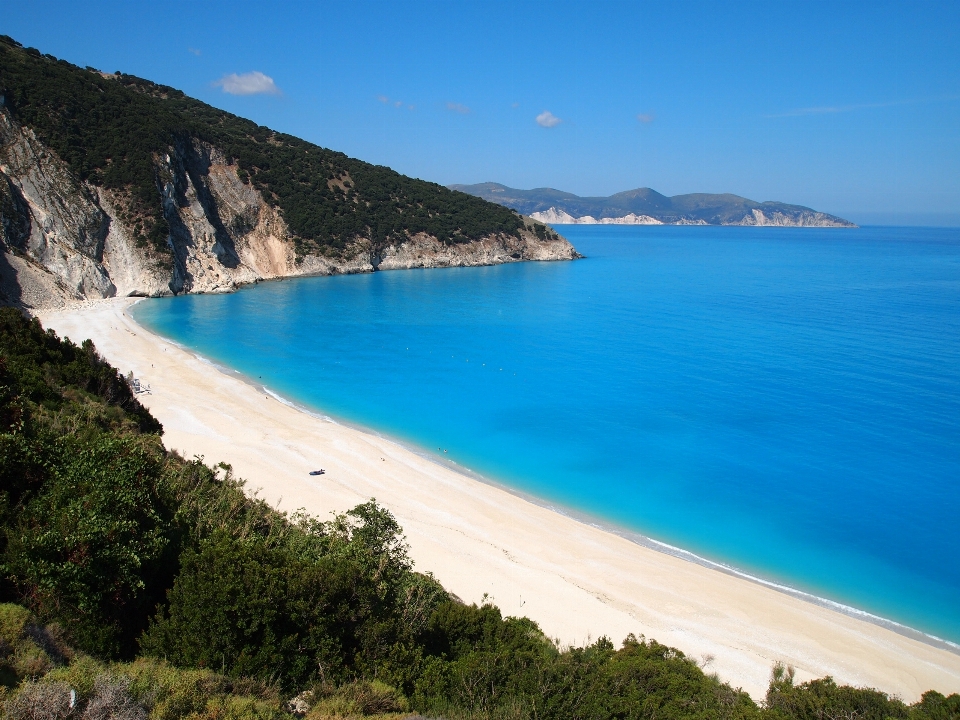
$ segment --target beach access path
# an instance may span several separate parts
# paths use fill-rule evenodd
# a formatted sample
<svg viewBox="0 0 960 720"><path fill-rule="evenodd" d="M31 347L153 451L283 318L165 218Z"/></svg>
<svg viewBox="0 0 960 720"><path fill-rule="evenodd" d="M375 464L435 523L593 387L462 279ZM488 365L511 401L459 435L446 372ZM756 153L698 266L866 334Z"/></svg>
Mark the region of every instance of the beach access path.
<svg viewBox="0 0 960 720"><path fill-rule="evenodd" d="M209 465L224 461L264 499L283 510L303 509L323 519L374 497L395 515L405 532L417 570L428 571L466 603L494 602L505 615L528 616L560 644L581 645L606 634L617 646L630 632L673 646L757 700L763 699L775 661L795 666L799 681L830 675L839 683L876 688L914 703L923 691L960 692L960 654L732 575L641 546L625 538L541 506L495 486L476 480L378 435L339 424L280 402L255 384L233 375L145 330L126 313L134 298L84 302L69 309L39 313L42 324L77 343L89 337L110 363L152 387L139 398L164 425L164 445L188 457L202 456ZM320 467L326 474L312 478L308 473Z"/></svg>

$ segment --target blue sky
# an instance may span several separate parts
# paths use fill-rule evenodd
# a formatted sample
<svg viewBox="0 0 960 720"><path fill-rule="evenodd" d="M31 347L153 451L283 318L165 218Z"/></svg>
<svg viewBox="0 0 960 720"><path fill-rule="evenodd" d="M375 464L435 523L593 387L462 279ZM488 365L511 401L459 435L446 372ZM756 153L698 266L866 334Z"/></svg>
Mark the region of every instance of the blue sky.
<svg viewBox="0 0 960 720"><path fill-rule="evenodd" d="M440 183L496 181L518 188L550 186L584 195L603 195L646 185L664 193L731 192L755 199L800 203L865 222L960 224L960 2L909 2L535 2L262 2L74 2L8 2L0 19L0 33L80 65L130 73L174 86L213 105L353 156Z"/></svg>

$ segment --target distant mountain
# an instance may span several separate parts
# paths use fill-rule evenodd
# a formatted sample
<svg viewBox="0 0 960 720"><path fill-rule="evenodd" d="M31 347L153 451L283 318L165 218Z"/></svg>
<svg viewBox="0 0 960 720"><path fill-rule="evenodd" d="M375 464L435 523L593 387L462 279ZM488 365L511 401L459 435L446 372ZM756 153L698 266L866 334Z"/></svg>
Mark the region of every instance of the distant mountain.
<svg viewBox="0 0 960 720"><path fill-rule="evenodd" d="M544 222L554 224L672 224L817 227L857 227L847 220L802 206L770 201L758 202L731 194L689 194L667 197L647 187L621 192L608 197L582 197L550 188L519 190L496 183L482 183L473 185L450 185L450 189L470 194L505 206Z"/></svg>

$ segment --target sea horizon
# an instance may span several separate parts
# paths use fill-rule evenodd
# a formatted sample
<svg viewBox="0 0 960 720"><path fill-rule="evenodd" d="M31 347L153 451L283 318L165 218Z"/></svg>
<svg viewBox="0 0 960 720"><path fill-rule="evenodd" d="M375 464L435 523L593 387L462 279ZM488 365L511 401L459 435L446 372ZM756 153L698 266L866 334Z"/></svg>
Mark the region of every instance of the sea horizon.
<svg viewBox="0 0 960 720"><path fill-rule="evenodd" d="M670 245L677 238L664 236L662 232L679 234L681 243L703 244L704 239L695 237L706 230L711 234L707 244L725 241L721 233L739 234L734 240L738 243L754 243L753 233L763 233L761 244L796 244L797 232L801 241L823 242L822 238L837 236L841 244L848 241L847 233L875 232L913 235L908 238L853 238L854 242L906 244L913 242L939 244L952 249L946 256L955 260L960 243L954 228L942 228L950 237L936 238L928 236L937 229L868 226L855 231L845 230L825 230L745 228L678 228L658 226L645 227L591 226L564 227L559 228L589 259L575 263L521 264L488 268L457 268L445 270L418 270L393 273L319 278L285 279L283 283L267 283L243 289L234 295L184 296L141 303L131 309L133 316L148 329L188 349L222 368L235 372L249 382L258 383L277 398L309 412L385 437L417 451L421 454L475 478L496 485L538 504L628 538L646 546L763 584L778 590L885 626L907 635L911 635L956 652L958 648L956 641L960 638L958 618L947 615L938 618L936 612L918 612L907 603L871 602L870 592L856 594L856 583L824 583L824 577L780 566L745 555L725 549L721 541L712 547L709 542L685 543L683 533L664 532L662 527L650 527L649 519L639 522L608 512L593 498L591 502L578 503L576 493L550 493L550 487L533 483L523 476L524 469L507 468L507 472L497 472L497 465L483 462L483 449L463 453L456 448L452 454L444 452L443 440L436 451L425 440L421 427L413 433L369 414L369 407L358 408L324 402L303 388L311 382L303 377L296 379L289 375L263 377L263 372L257 372L258 366L249 357L240 361L227 346L233 341L220 337L211 344L210 324L201 320L199 311L213 302L218 320L225 320L227 314L238 312L237 307L224 311L222 303L231 304L229 298L244 298L242 312L249 312L251 305L260 305L260 300L246 300L267 289L273 289L266 305L276 310L278 302L285 302L274 293L287 294L290 287L299 287L292 294L298 296L315 284L337 285L334 289L324 288L334 294L350 287L346 284L364 277L379 283L378 276L410 277L449 273L483 278L483 284L495 287L501 273L536 268L530 272L553 272L555 268L574 267L582 263L590 263L592 258L611 259L609 244L649 240ZM365 291L377 293L378 298L390 304L389 292L403 292L404 288L370 286ZM369 369L363 362L387 360L391 353L403 352L396 345L380 358L359 358L358 368ZM956 273L946 278L946 283L957 283ZM957 587L946 587L946 596L954 595ZM269 317L270 310L267 306L259 311ZM485 368L482 357L473 361ZM372 348L366 347L361 354L370 354ZM956 496L950 496L948 504L956 502ZM952 455L945 459L948 465L954 460ZM330 300L329 293L322 292L324 299ZM952 346L946 349L949 354L956 350ZM405 336L408 342L416 333ZM462 291L454 281L453 289ZM465 366L470 358L462 357ZM387 385L398 385L395 379ZM857 601L867 597L867 603ZM562 269L562 273L576 271ZM498 374L504 370L493 368ZM227 342L222 347L216 342ZM357 363L357 356L350 360ZM188 317L186 326L182 321ZM278 346L271 344L273 351Z"/></svg>

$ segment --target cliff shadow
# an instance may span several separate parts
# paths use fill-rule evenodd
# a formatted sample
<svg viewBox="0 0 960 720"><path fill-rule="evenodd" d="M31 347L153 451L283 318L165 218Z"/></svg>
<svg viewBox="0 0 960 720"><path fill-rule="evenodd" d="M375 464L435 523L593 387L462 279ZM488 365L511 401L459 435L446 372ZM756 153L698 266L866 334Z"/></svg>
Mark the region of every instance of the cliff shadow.
<svg viewBox="0 0 960 720"><path fill-rule="evenodd" d="M226 227L220 214L217 201L210 190L208 181L210 168L210 160L206 153L199 151L191 144L186 148L183 165L203 210L205 217L214 230L216 242L214 249L217 254L218 261L227 268L234 269L240 265L240 260L235 245L233 236Z"/></svg>
<svg viewBox="0 0 960 720"><path fill-rule="evenodd" d="M7 306L11 306L23 310L24 306L22 301L23 295L18 278L18 274L16 270L9 261L6 249L0 244L0 305Z"/></svg>

